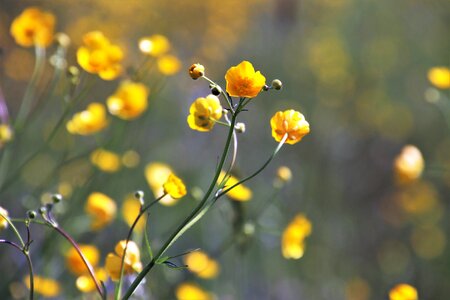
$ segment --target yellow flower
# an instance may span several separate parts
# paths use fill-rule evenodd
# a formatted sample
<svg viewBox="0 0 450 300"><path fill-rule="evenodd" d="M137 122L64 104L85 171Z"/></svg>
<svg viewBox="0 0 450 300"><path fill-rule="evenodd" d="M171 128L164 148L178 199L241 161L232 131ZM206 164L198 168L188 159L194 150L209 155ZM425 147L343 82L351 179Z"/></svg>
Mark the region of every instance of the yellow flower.
<svg viewBox="0 0 450 300"><path fill-rule="evenodd" d="M190 128L196 130L205 132L211 130L215 124L215 122L221 118L222 114L222 107L219 100L215 95L209 95L205 98L197 98L192 104L190 108L190 114L187 119L188 124Z"/></svg>
<svg viewBox="0 0 450 300"><path fill-rule="evenodd" d="M282 235L281 245L283 257L287 259L298 259L302 257L305 249L304 240L311 234L312 230L312 225L310 221L302 214L298 214L285 229Z"/></svg>
<svg viewBox="0 0 450 300"><path fill-rule="evenodd" d="M220 269L219 265L216 260L209 257L205 252L201 251L195 251L188 254L184 257L184 261L190 271L200 277L200 278L209 279L217 277Z"/></svg>
<svg viewBox="0 0 450 300"><path fill-rule="evenodd" d="M205 67L202 65L197 63L192 65L191 66L189 69L189 74L191 78L195 80L203 76L204 76L205 72Z"/></svg>
<svg viewBox="0 0 450 300"><path fill-rule="evenodd" d="M80 47L77 52L77 60L80 66L86 71L90 73L97 74L104 80L112 80L118 77L122 71L121 61L123 60L123 50L118 46L113 44L99 31L94 31L88 33L83 36L83 44L85 45Z"/></svg>
<svg viewBox="0 0 450 300"><path fill-rule="evenodd" d="M412 145L405 145L400 154L395 158L394 165L394 171L396 179L398 183L403 184L411 182L419 178L423 171L425 163L422 155L419 149Z"/></svg>
<svg viewBox="0 0 450 300"><path fill-rule="evenodd" d="M431 83L438 88L443 89L449 89L450 87L450 69L446 67L432 67L428 72L428 78Z"/></svg>
<svg viewBox="0 0 450 300"><path fill-rule="evenodd" d="M140 161L140 157L139 153L133 150L127 150L122 156L121 160L123 165L128 168L132 168L138 166L138 165Z"/></svg>
<svg viewBox="0 0 450 300"><path fill-rule="evenodd" d="M105 268L106 268L110 276L113 281L118 281L120 277L121 263L123 254L126 244L126 240L123 240L116 244L115 253L109 253L106 258ZM124 264L124 274L130 274L134 272L140 272L142 269L142 264L140 260L140 252L138 246L133 241L129 241L125 257Z"/></svg>
<svg viewBox="0 0 450 300"><path fill-rule="evenodd" d="M280 111L275 114L270 121L272 130L272 135L274 139L278 142L282 140L285 134L287 134L287 138L286 143L290 144L294 144L300 141L306 135L310 132L309 124L301 113L297 111L291 110L287 110L283 112Z"/></svg>
<svg viewBox="0 0 450 300"><path fill-rule="evenodd" d="M6 218L8 218L9 217L8 212L7 210L1 207L0 208L0 232L8 227L8 223Z"/></svg>
<svg viewBox="0 0 450 300"><path fill-rule="evenodd" d="M69 270L73 273L77 275L81 275L88 272L88 270L83 261L76 250L72 246L66 255L66 264ZM92 266L94 267L98 264L99 260L99 253L98 249L94 246L90 245L79 245L80 250Z"/></svg>
<svg viewBox="0 0 450 300"><path fill-rule="evenodd" d="M54 297L58 296L61 292L61 289L59 284L57 281L50 278L34 275L34 292L39 294L45 297ZM29 290L30 288L29 275L24 278L25 285L26 285Z"/></svg>
<svg viewBox="0 0 450 300"><path fill-rule="evenodd" d="M13 133L12 129L9 124L0 124L0 147L1 147L5 144L11 141L13 137Z"/></svg>
<svg viewBox="0 0 450 300"><path fill-rule="evenodd" d="M29 47L35 45L41 47L47 47L52 43L55 23L55 18L53 14L41 10L35 7L31 7L26 9L17 17L13 20L10 30L11 35L15 38L16 43L24 47Z"/></svg>
<svg viewBox="0 0 450 300"><path fill-rule="evenodd" d="M192 283L182 283L177 287L176 292L176 296L177 300L212 300L213 298L210 294L202 289L197 285Z"/></svg>
<svg viewBox="0 0 450 300"><path fill-rule="evenodd" d="M74 115L71 120L67 123L66 127L69 133L73 134L86 135L90 135L99 132L107 126L106 110L103 104L94 102L88 105L87 109Z"/></svg>
<svg viewBox="0 0 450 300"><path fill-rule="evenodd" d="M145 54L146 54L157 57L164 54L169 51L171 46L169 41L166 37L162 35L157 34L149 37L145 37L140 39L139 42L139 49Z"/></svg>
<svg viewBox="0 0 450 300"><path fill-rule="evenodd" d="M399 284L392 288L389 293L389 300L418 300L418 293L416 289L412 286L407 284L402 283L404 284Z"/></svg>
<svg viewBox="0 0 450 300"><path fill-rule="evenodd" d="M187 192L186 187L182 180L174 174L172 172L168 177L166 182L163 184L164 192L171 196L172 198L177 199L181 198L186 195Z"/></svg>
<svg viewBox="0 0 450 300"><path fill-rule="evenodd" d="M225 76L226 82L226 90L230 96L236 97L240 97L253 98L257 96L262 89L265 84L265 78L259 71L255 72L253 65L247 61L243 61L238 65L230 68L227 72Z"/></svg>
<svg viewBox="0 0 450 300"><path fill-rule="evenodd" d="M119 87L114 94L107 99L107 105L109 112L113 115L125 120L129 120L134 119L138 117L146 110L148 103L147 99L149 91L145 85L141 83L136 83L128 80L122 82Z"/></svg>
<svg viewBox="0 0 450 300"><path fill-rule="evenodd" d="M123 218L130 228L134 222L136 218L140 212L141 205L139 201L133 195L129 195L125 200L122 206L122 214ZM135 228L136 231L141 231L145 226L145 222L146 218L145 213L140 219L136 225Z"/></svg>
<svg viewBox="0 0 450 300"><path fill-rule="evenodd" d="M76 280L76 286L81 292L88 293L93 291L96 290L96 285L90 274L86 274L79 276ZM95 270L95 274L96 278L100 281L106 282L108 276L106 270L103 268L99 268Z"/></svg>
<svg viewBox="0 0 450 300"><path fill-rule="evenodd" d="M226 195L231 199L237 201L247 201L251 199L252 197L252 191L247 187L242 184L241 184L228 191ZM232 176L230 176L227 181L225 185L225 189L232 186L240 181L236 177ZM221 171L221 172L218 179L218 183L219 183L223 180L225 176L225 172Z"/></svg>
<svg viewBox="0 0 450 300"><path fill-rule="evenodd" d="M90 158L91 163L101 170L102 171L109 173L111 173L115 172L119 170L121 166L121 162L120 158L116 153L103 149L97 149L91 153Z"/></svg>
<svg viewBox="0 0 450 300"><path fill-rule="evenodd" d="M148 183L153 193L155 198L158 198L164 194L164 190L163 185L167 180L170 174L173 173L172 169L168 165L158 162L150 163L146 166L145 172L145 176ZM175 199L170 196L171 195L167 195L158 202L166 206L171 206L177 203L179 199Z"/></svg>
<svg viewBox="0 0 450 300"><path fill-rule="evenodd" d="M292 178L292 173L289 167L285 166L282 166L278 168L277 173L277 178L283 182L287 182L291 180Z"/></svg>
<svg viewBox="0 0 450 300"><path fill-rule="evenodd" d="M94 192L89 195L87 202L85 206L85 210L93 219L91 226L92 230L98 230L104 227L114 220L117 208L116 207L116 203L110 198L104 194L98 192Z"/></svg>
<svg viewBox="0 0 450 300"><path fill-rule="evenodd" d="M166 55L159 57L157 63L159 71L164 75L169 76L176 74L181 68L181 63L179 59L175 56L171 55Z"/></svg>

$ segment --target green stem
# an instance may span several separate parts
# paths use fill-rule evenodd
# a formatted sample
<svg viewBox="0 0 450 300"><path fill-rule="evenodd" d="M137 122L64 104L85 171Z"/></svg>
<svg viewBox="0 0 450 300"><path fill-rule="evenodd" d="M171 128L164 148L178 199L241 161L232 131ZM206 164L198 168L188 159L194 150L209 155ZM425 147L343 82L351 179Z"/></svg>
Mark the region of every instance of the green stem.
<svg viewBox="0 0 450 300"><path fill-rule="evenodd" d="M25 248L26 245L23 240L20 234L15 226L11 220L0 211L0 216L4 218L12 229L19 240L22 246L22 248Z"/></svg>
<svg viewBox="0 0 450 300"><path fill-rule="evenodd" d="M227 102L228 105L230 109L233 114L235 113L230 96L217 84L213 81L207 77L206 76L202 76L202 78L209 82L212 86L217 86L220 90L220 92L223 96Z"/></svg>

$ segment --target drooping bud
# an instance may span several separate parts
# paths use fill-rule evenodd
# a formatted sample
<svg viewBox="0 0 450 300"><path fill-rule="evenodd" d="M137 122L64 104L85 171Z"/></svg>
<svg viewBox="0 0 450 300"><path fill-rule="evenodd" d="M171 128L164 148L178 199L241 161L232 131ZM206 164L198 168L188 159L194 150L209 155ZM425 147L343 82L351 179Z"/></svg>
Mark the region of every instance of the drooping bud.
<svg viewBox="0 0 450 300"><path fill-rule="evenodd" d="M204 76L205 72L205 67L202 65L198 63L191 65L189 69L189 74L191 78L195 80L203 76Z"/></svg>
<svg viewBox="0 0 450 300"><path fill-rule="evenodd" d="M240 122L236 124L235 127L236 131L239 133L245 133L246 128L245 123Z"/></svg>

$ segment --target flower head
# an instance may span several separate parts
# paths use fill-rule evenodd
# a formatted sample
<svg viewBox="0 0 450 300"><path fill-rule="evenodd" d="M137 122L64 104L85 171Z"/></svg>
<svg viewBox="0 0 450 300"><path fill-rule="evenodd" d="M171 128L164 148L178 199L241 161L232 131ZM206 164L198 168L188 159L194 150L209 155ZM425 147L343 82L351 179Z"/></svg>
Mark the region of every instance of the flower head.
<svg viewBox="0 0 450 300"><path fill-rule="evenodd" d="M34 275L34 292L39 294L45 297L54 297L58 296L61 292L61 288L59 283L55 280L47 277L37 276L39 275ZM29 290L30 288L29 275L24 278L25 285L26 285Z"/></svg>
<svg viewBox="0 0 450 300"><path fill-rule="evenodd" d="M174 174L172 172L168 177L166 182L163 184L164 192L171 196L172 198L177 199L178 199L186 195L187 191L185 185L181 179Z"/></svg>
<svg viewBox="0 0 450 300"><path fill-rule="evenodd" d="M252 197L252 191L247 187L242 184L240 184L229 191L225 194L231 199L237 201L247 201L251 199ZM225 188L230 187L239 182L238 178L234 176L230 175L225 185ZM221 172L218 179L219 184L225 177L225 172L221 171Z"/></svg>
<svg viewBox="0 0 450 300"><path fill-rule="evenodd" d="M96 133L100 131L106 127L108 123L106 117L106 110L103 104L94 102L88 105L87 109L81 112L75 114L72 118L66 125L67 130L72 134L86 135L90 135Z"/></svg>
<svg viewBox="0 0 450 300"><path fill-rule="evenodd" d="M418 293L416 289L412 286L407 284L402 283L395 286L390 290L389 295L389 300L418 300Z"/></svg>
<svg viewBox="0 0 450 300"><path fill-rule="evenodd" d="M55 18L53 14L41 10L35 7L31 7L26 9L17 17L13 21L10 29L11 35L15 38L16 43L24 47L29 47L35 45L41 47L46 47L50 45L53 40L55 22Z"/></svg>
<svg viewBox="0 0 450 300"><path fill-rule="evenodd" d="M431 83L438 88L443 89L449 89L450 87L450 69L447 67L432 67L428 72L428 78Z"/></svg>
<svg viewBox="0 0 450 300"><path fill-rule="evenodd" d="M172 55L164 55L160 57L159 56L157 63L159 71L164 75L169 76L176 74L179 71L181 67L181 63L180 61L176 56Z"/></svg>
<svg viewBox="0 0 450 300"><path fill-rule="evenodd" d="M188 254L184 257L184 261L190 271L195 274L201 278L208 279L217 277L220 269L219 265L216 260L209 257L205 252L201 251L195 251Z"/></svg>
<svg viewBox="0 0 450 300"><path fill-rule="evenodd" d="M88 293L93 291L96 289L96 285L92 278L89 274L84 274L76 278L76 286L81 292ZM103 268L96 268L94 272L97 279L104 282L106 281L108 276L106 270Z"/></svg>
<svg viewBox="0 0 450 300"><path fill-rule="evenodd" d="M107 225L112 222L115 217L117 208L115 202L110 198L106 195L98 192L94 192L89 195L87 202L85 206L85 210L93 219L91 226L92 230L97 230L101 229Z"/></svg>
<svg viewBox="0 0 450 300"><path fill-rule="evenodd" d="M99 169L104 172L111 173L115 172L119 170L121 166L121 161L119 155L113 152L103 149L97 149L91 153L90 158L91 163L97 167Z"/></svg>
<svg viewBox="0 0 450 300"><path fill-rule="evenodd" d="M213 298L210 293L209 293L205 291L197 285L192 283L181 283L176 289L176 296L177 300L212 300Z"/></svg>
<svg viewBox="0 0 450 300"><path fill-rule="evenodd" d="M282 235L281 245L283 257L287 259L298 259L302 257L305 249L304 240L311 234L312 230L312 225L310 221L302 214L298 214L285 229Z"/></svg>
<svg viewBox="0 0 450 300"><path fill-rule="evenodd" d="M139 214L141 207L140 201L136 199L133 195L129 195L125 200L122 206L122 214L123 218L130 228ZM145 221L146 217L147 216L143 215L135 226L135 230L138 231L142 231L142 230L145 226Z"/></svg>
<svg viewBox="0 0 450 300"><path fill-rule="evenodd" d="M8 227L8 222L6 218L8 218L8 211L5 209L1 207L0 208L0 232Z"/></svg>
<svg viewBox="0 0 450 300"><path fill-rule="evenodd" d="M191 106L190 109L190 114L187 119L188 124L190 128L196 130L205 132L206 131L210 131L213 127L216 121L220 119L222 115L222 107L219 100L215 95L209 95L205 98L197 98Z"/></svg>
<svg viewBox="0 0 450 300"><path fill-rule="evenodd" d="M126 247L126 240L123 240L116 244L115 253L109 253L106 258L105 267L113 281L118 281L120 277L121 263L125 247ZM129 240L124 261L124 274L130 274L134 272L140 272L142 269L142 264L140 260L140 252L138 247L135 242Z"/></svg>
<svg viewBox="0 0 450 300"><path fill-rule="evenodd" d="M10 125L8 124L0 124L0 148L4 145L9 142L13 139L13 131Z"/></svg>
<svg viewBox="0 0 450 300"><path fill-rule="evenodd" d="M66 254L66 264L69 270L73 273L77 275L81 275L88 272L88 271L83 261L79 255L75 248L72 247ZM95 246L89 245L79 245L80 250L92 266L94 267L98 264L100 255L98 250Z"/></svg>
<svg viewBox="0 0 450 300"><path fill-rule="evenodd" d="M412 145L406 145L402 150L400 154L396 158L394 164L394 171L397 182L401 184L408 183L413 181L419 178L423 171L425 163L422 154L418 148Z"/></svg>
<svg viewBox="0 0 450 300"><path fill-rule="evenodd" d="M109 112L113 115L125 120L129 120L134 119L140 116L146 109L148 104L148 99L147 101L149 90L145 85L141 83L136 83L128 80L122 82L119 87L114 94L107 99L107 105Z"/></svg>
<svg viewBox="0 0 450 300"><path fill-rule="evenodd" d="M277 142L280 142L283 138L286 133L287 135L286 143L290 144L294 144L300 141L304 136L310 132L309 124L301 113L297 111L291 110L287 110L283 112L279 111L273 116L270 122L272 130L272 135Z"/></svg>
<svg viewBox="0 0 450 300"><path fill-rule="evenodd" d="M140 39L139 42L139 49L145 54L146 54L157 57L162 55L168 52L169 51L171 46L169 41L165 36L158 34L156 34L149 37L145 37Z"/></svg>
<svg viewBox="0 0 450 300"><path fill-rule="evenodd" d="M118 46L113 44L99 31L94 31L88 33L83 36L83 44L77 51L77 60L80 66L86 71L90 73L97 74L104 80L111 80L117 78L120 74L122 70L121 62L123 59L123 50Z"/></svg>
<svg viewBox="0 0 450 300"><path fill-rule="evenodd" d="M253 98L257 96L262 89L265 84L265 78L259 71L255 72L253 65L247 61L243 61L238 65L230 68L227 72L225 76L226 82L226 90L230 96L236 97L240 97Z"/></svg>
<svg viewBox="0 0 450 300"><path fill-rule="evenodd" d="M189 74L191 78L195 80L203 76L204 76L205 72L205 67L202 65L198 63L191 65L189 69Z"/></svg>
<svg viewBox="0 0 450 300"><path fill-rule="evenodd" d="M167 164L156 162L152 162L154 163L149 163L146 167L145 172L145 176L148 183L153 193L155 198L159 198L164 194L164 190L163 185L167 180L169 176L174 171ZM176 204L179 200L173 198L168 194L159 201L162 205L169 206Z"/></svg>

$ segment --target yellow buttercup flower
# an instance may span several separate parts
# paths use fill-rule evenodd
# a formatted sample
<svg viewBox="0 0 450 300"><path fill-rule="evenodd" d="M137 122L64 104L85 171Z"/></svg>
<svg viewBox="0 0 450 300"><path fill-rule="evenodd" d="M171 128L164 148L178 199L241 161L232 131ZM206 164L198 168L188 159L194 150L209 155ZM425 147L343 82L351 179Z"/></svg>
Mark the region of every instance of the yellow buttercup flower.
<svg viewBox="0 0 450 300"><path fill-rule="evenodd" d="M225 76L226 82L226 90L230 96L237 97L241 97L252 98L256 97L265 85L265 78L259 71L255 72L253 65L247 61L243 61L238 65L230 68L227 72Z"/></svg>
<svg viewBox="0 0 450 300"><path fill-rule="evenodd" d="M77 51L77 60L80 66L86 71L90 73L97 74L104 80L112 80L118 77L122 71L121 61L123 60L123 50L118 46L113 44L99 31L94 31L88 33L83 36L83 44Z"/></svg>
<svg viewBox="0 0 450 300"><path fill-rule="evenodd" d="M61 289L59 284L57 281L50 278L34 275L34 292L39 294L45 297L54 297L58 296L61 292ZM25 285L26 285L29 290L30 288L29 275L24 278Z"/></svg>
<svg viewBox="0 0 450 300"><path fill-rule="evenodd" d="M290 144L294 144L300 141L306 135L310 132L309 124L301 113L297 111L291 110L287 110L283 112L279 111L272 117L270 122L272 130L272 135L277 142L280 142L283 138L286 133L287 135L286 143Z"/></svg>
<svg viewBox="0 0 450 300"><path fill-rule="evenodd" d="M139 166L138 165L140 161L140 157L139 153L133 150L127 150L122 156L121 160L123 165L128 168L133 168L137 166Z"/></svg>
<svg viewBox="0 0 450 300"><path fill-rule="evenodd" d="M416 289L412 286L411 285L402 283L397 285L390 290L389 295L389 300L418 300L418 293Z"/></svg>
<svg viewBox="0 0 450 300"><path fill-rule="evenodd" d="M288 225L284 231L283 231L281 243L282 253L283 257L287 259L298 259L302 257L305 251L305 247L304 240L311 234L312 230L312 225L308 218L307 218L302 214L298 214Z"/></svg>
<svg viewBox="0 0 450 300"><path fill-rule="evenodd" d="M96 290L96 285L90 274L83 274L76 279L76 286L80 291L85 293L89 293ZM103 268L97 268L99 269L95 269L94 274L95 272L95 277L100 281L106 282L108 278L107 271Z"/></svg>
<svg viewBox="0 0 450 300"><path fill-rule="evenodd" d="M1 231L7 228L9 224L6 218L8 218L8 211L5 209L1 207L0 208L0 231Z"/></svg>
<svg viewBox="0 0 450 300"><path fill-rule="evenodd" d="M450 69L447 67L442 67L444 66L440 67L435 67L431 68L428 72L428 78L431 83L436 87L442 89L449 89L450 87Z"/></svg>
<svg viewBox="0 0 450 300"><path fill-rule="evenodd" d="M92 230L97 230L101 229L107 225L112 222L115 217L117 208L115 202L105 194L97 192L94 192L89 195L87 202L85 206L85 210L93 219L91 226Z"/></svg>
<svg viewBox="0 0 450 300"><path fill-rule="evenodd" d="M162 55L166 53L170 50L170 43L168 39L164 36L162 35L156 34L149 37L145 37L140 39L139 42L139 49L145 54L146 54L157 57Z"/></svg>
<svg viewBox="0 0 450 300"><path fill-rule="evenodd" d="M149 163L146 167L145 172L145 176L148 183L153 193L155 198L159 198L164 194L164 190L163 185L167 180L169 176L173 171L169 166L163 163L155 162ZM169 195L165 196L158 202L166 206L170 206L176 204L179 200L173 198Z"/></svg>
<svg viewBox="0 0 450 300"><path fill-rule="evenodd" d="M103 104L94 102L88 105L87 109L81 112L75 114L69 122L66 125L67 130L72 134L86 135L90 135L96 133L100 131L106 127L108 123L106 117L106 110Z"/></svg>
<svg viewBox="0 0 450 300"><path fill-rule="evenodd" d="M222 107L219 100L215 95L209 95L205 98L197 98L193 103L190 108L190 114L187 119L188 124L190 128L196 130L205 132L211 130L215 124L215 122L221 118L222 114Z"/></svg>
<svg viewBox="0 0 450 300"><path fill-rule="evenodd" d="M186 187L182 180L174 174L172 172L168 177L166 182L163 184L164 192L171 196L172 198L177 199L181 198L186 195L187 192Z"/></svg>
<svg viewBox="0 0 450 300"><path fill-rule="evenodd" d="M123 240L116 244L115 253L109 253L106 258L105 267L113 281L118 281L120 277L121 264L122 258L126 244L126 240ZM138 246L133 241L129 241L124 261L124 274L130 274L134 272L140 272L142 269L142 264L140 260L140 252Z"/></svg>
<svg viewBox="0 0 450 300"><path fill-rule="evenodd" d="M422 154L418 148L412 145L406 145L402 150L400 154L395 158L394 165L394 171L396 179L398 183L403 184L411 182L419 178L423 171L425 164Z"/></svg>
<svg viewBox="0 0 450 300"><path fill-rule="evenodd" d="M31 7L26 9L17 17L13 20L10 30L11 35L15 38L16 43L24 47L29 47L35 45L41 47L47 47L52 43L53 39L55 22L55 18L53 14L41 10L35 7Z"/></svg>
<svg viewBox="0 0 450 300"><path fill-rule="evenodd" d="M146 110L148 103L148 96L149 90L145 85L141 83L136 83L128 80L122 82L119 87L114 94L107 99L107 106L110 113L120 118L125 120L129 120L134 119L138 117Z"/></svg>
<svg viewBox="0 0 450 300"><path fill-rule="evenodd" d="M13 136L13 131L9 124L0 124L0 147L1 147L12 140Z"/></svg>
<svg viewBox="0 0 450 300"><path fill-rule="evenodd" d="M237 201L247 201L251 199L252 197L252 191L247 187L242 184L241 184L228 191L226 195L231 199ZM230 176L227 181L225 185L225 189L232 186L240 181L236 177L232 176ZM225 176L225 172L221 171L221 172L218 179L218 184L222 181Z"/></svg>
<svg viewBox="0 0 450 300"><path fill-rule="evenodd" d="M201 251L195 251L188 254L184 257L184 263L188 266L188 270L200 277L200 278L209 279L217 277L220 269L219 265L216 260L209 257L205 252Z"/></svg>
<svg viewBox="0 0 450 300"><path fill-rule="evenodd" d="M131 227L139 213L140 213L141 206L140 201L135 198L134 195L129 195L125 200L122 206L122 214L123 218L127 224ZM142 231L142 229L144 229L146 221L146 215L144 214L135 226L135 231Z"/></svg>
<svg viewBox="0 0 450 300"><path fill-rule="evenodd" d="M203 76L204 76L205 72L205 68L203 65L196 63L197 64L192 64L190 68L189 69L189 74L191 78L195 80Z"/></svg>
<svg viewBox="0 0 450 300"><path fill-rule="evenodd" d="M211 294L205 291L197 285L193 283L181 283L176 289L176 296L177 300L212 300L213 298Z"/></svg>
<svg viewBox="0 0 450 300"><path fill-rule="evenodd" d="M97 149L91 153L90 158L91 163L104 172L111 173L115 172L119 170L121 166L121 161L120 157L116 153L103 149Z"/></svg>
<svg viewBox="0 0 450 300"><path fill-rule="evenodd" d="M85 265L83 261L76 250L72 246L66 255L66 264L69 270L73 273L77 275L81 275L88 272L88 270ZM98 264L100 255L98 250L95 246L91 245L85 245L81 244L79 247L81 251L88 261L94 268Z"/></svg>
<svg viewBox="0 0 450 300"><path fill-rule="evenodd" d="M171 55L166 55L159 57L157 63L159 71L164 75L169 76L176 74L181 68L181 63L179 59L175 56Z"/></svg>

